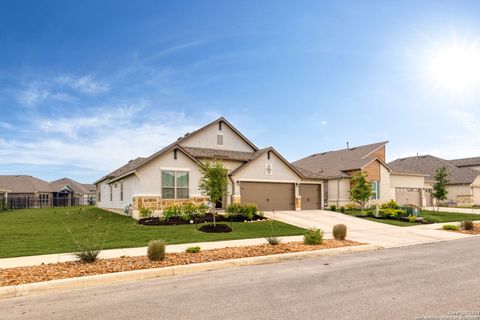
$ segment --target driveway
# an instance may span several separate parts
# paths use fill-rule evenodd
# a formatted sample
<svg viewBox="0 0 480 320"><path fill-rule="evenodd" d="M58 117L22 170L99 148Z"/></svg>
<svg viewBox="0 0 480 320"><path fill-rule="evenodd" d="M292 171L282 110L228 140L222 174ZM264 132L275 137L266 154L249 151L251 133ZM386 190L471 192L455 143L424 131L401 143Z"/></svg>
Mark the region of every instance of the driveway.
<svg viewBox="0 0 480 320"><path fill-rule="evenodd" d="M304 211L290 211L266 212L265 215L274 219L301 227L306 228L310 228L314 227L322 229L328 237L332 237L331 233L332 229L335 224L343 224L347 225L348 231L347 238L356 241L379 245L387 248L449 240L467 238L473 236L440 230L441 224L436 228L432 225L427 226L399 227L354 217L341 213L324 210L306 210Z"/></svg>

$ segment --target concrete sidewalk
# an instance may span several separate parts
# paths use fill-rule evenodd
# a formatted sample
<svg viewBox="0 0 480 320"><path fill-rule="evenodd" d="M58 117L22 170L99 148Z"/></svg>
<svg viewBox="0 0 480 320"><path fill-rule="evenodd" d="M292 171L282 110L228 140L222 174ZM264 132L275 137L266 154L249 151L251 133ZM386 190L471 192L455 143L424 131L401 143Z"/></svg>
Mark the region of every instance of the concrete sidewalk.
<svg viewBox="0 0 480 320"><path fill-rule="evenodd" d="M286 211L271 213L266 213L266 215L277 220L305 228L309 228L314 227L322 229L327 237L331 237L331 232L334 225L342 223L348 226L347 238L351 240L378 245L387 248L450 240L467 238L473 236L464 234L440 230L443 224L437 224L406 227L399 227L354 217L341 213L323 210L312 210L308 211Z"/></svg>
<svg viewBox="0 0 480 320"><path fill-rule="evenodd" d="M5 268L19 267L71 261L75 261L78 259L71 253L64 253L60 254L53 254L8 258L0 259L0 269ZM203 250L231 247L235 247L262 244L266 243L265 238L255 238L253 239L247 239L220 241L205 242L171 245L166 246L166 252L174 253L177 252L184 252L187 247L198 246ZM147 252L147 247L139 247L135 248L127 248L103 250L98 257L102 258L115 258L123 256L145 256ZM303 236L288 236L286 237L281 237L282 242L303 241Z"/></svg>

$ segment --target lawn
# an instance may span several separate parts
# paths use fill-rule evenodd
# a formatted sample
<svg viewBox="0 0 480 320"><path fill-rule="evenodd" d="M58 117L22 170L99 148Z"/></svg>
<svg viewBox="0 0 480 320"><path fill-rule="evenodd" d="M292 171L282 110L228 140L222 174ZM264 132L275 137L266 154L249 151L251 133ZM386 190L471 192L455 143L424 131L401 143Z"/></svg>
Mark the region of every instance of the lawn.
<svg viewBox="0 0 480 320"><path fill-rule="evenodd" d="M480 215L476 214L469 214L449 212L423 211L422 210L419 216L428 219L436 223L451 222L455 222L469 220L475 221L476 220L480 220ZM416 223L405 221L387 219L383 219L372 217L371 216L363 219L373 221L402 227L420 225ZM357 216L359 213L359 211L350 210L346 210L345 214L353 216Z"/></svg>
<svg viewBox="0 0 480 320"><path fill-rule="evenodd" d="M280 222L233 223L233 231L229 233L205 233L196 230L195 225L161 226L145 226L139 225L131 218L119 215L93 207L68 207L66 208L51 208L18 210L5 212L0 212L0 258L56 253L72 252L77 250L74 239L81 241L93 237L93 234L98 234L97 238L104 241L104 249L135 247L146 246L151 239L163 239L169 244L253 238L261 238L272 234L272 223L278 236L300 235L304 233L304 229Z"/></svg>

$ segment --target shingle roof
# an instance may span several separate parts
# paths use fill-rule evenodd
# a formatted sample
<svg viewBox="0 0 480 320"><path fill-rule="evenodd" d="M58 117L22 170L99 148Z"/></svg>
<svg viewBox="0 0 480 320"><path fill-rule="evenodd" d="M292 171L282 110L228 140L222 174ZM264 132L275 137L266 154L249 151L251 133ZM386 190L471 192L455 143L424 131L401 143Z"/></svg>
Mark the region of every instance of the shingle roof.
<svg viewBox="0 0 480 320"><path fill-rule="evenodd" d="M347 178L350 176L344 171L356 170L360 169L377 157L370 154L385 145L389 141L385 141L351 148L314 154L299 160L292 162L295 166L309 171L325 179L334 178Z"/></svg>
<svg viewBox="0 0 480 320"><path fill-rule="evenodd" d="M58 191L66 186L70 187L74 192L75 193L81 195L88 194L92 193L92 191L94 192L95 188L93 185L89 185L87 184L83 184L68 178L63 178L51 182L52 187L57 191ZM93 191L92 187L93 186Z"/></svg>
<svg viewBox="0 0 480 320"><path fill-rule="evenodd" d="M450 160L448 161L450 162L454 165L458 167L476 166L480 166L480 157L474 157L470 158L466 158Z"/></svg>
<svg viewBox="0 0 480 320"><path fill-rule="evenodd" d="M0 189L6 190L12 193L24 193L47 192L55 192L53 187L49 182L27 175L4 175L0 177Z"/></svg>
<svg viewBox="0 0 480 320"><path fill-rule="evenodd" d="M184 147L182 148L195 158L216 159L232 160L247 161L252 160L256 152L246 152L236 151L222 150L202 148L188 147Z"/></svg>
<svg viewBox="0 0 480 320"><path fill-rule="evenodd" d="M429 155L424 155L418 156L398 159L389 163L389 166L395 171L397 168L411 170L425 174L428 181L434 181L434 177L437 169L443 166L446 167L448 174L447 178L449 182L448 184L471 184L480 173L479 172L469 168L460 168L452 164L450 161Z"/></svg>

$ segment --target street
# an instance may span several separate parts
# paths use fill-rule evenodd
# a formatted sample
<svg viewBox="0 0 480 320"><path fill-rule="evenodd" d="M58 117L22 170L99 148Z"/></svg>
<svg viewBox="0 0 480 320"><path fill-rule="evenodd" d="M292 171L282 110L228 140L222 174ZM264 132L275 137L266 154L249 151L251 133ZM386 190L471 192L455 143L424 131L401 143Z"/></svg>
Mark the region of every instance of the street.
<svg viewBox="0 0 480 320"><path fill-rule="evenodd" d="M327 257L267 265L222 270L169 278L77 290L73 291L0 300L0 319L212 319L414 319L418 316L444 315L453 311L480 311L480 238L466 239L389 249L376 252Z"/></svg>

